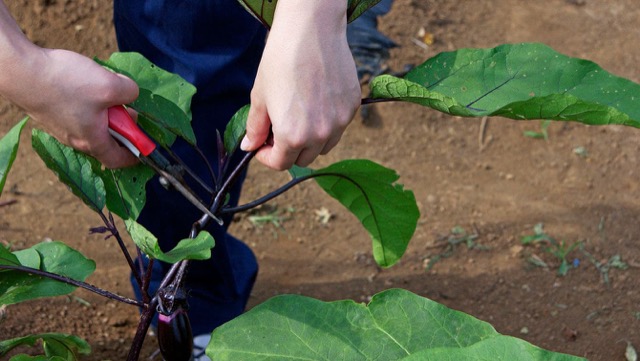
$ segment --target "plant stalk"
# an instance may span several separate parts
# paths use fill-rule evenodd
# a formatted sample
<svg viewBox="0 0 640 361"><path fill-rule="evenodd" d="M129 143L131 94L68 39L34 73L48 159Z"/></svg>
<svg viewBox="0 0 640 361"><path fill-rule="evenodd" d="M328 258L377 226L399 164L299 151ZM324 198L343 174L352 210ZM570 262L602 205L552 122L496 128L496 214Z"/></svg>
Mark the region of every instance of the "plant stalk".
<svg viewBox="0 0 640 361"><path fill-rule="evenodd" d="M154 298L149 304L144 307L141 313L140 320L132 343L126 361L138 361L144 340L146 336L149 327L156 313L157 302L157 298Z"/></svg>
<svg viewBox="0 0 640 361"><path fill-rule="evenodd" d="M142 280L141 275L135 265L131 256L126 247L122 238L119 233L112 215L109 211L109 220L102 212L98 212L104 223L111 233L116 239L119 246L126 260L137 283L138 287L142 288Z"/></svg>
<svg viewBox="0 0 640 361"><path fill-rule="evenodd" d="M257 150L253 150L255 151L247 152L238 164L233 170L230 175L226 179L224 183L216 195L212 206L210 209L212 213L216 214L220 209L222 205L221 204L229 190L254 156L257 152ZM201 225L206 228L206 223Z"/></svg>
<svg viewBox="0 0 640 361"><path fill-rule="evenodd" d="M313 177L313 175L305 176L293 179L281 187L271 192L264 196L253 201L240 206L223 208L220 212L222 214L231 214L246 211L259 206L271 200L284 193L293 187Z"/></svg>
<svg viewBox="0 0 640 361"><path fill-rule="evenodd" d="M83 288L99 295L105 297L128 304L134 305L140 307L144 307L145 304L129 298L115 294L90 284L53 273L23 266L5 265L0 265L0 269L13 270L23 272L34 275L49 278L64 283L77 287Z"/></svg>

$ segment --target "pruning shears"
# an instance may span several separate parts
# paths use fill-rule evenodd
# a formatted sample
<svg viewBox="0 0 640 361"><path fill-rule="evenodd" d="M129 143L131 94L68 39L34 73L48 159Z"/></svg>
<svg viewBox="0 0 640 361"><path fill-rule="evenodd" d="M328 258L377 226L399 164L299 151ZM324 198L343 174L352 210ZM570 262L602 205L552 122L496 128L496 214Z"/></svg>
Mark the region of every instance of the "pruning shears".
<svg viewBox="0 0 640 361"><path fill-rule="evenodd" d="M149 166L163 179L179 192L199 210L206 214L221 225L223 224L222 220L215 216L209 209L195 194L189 187L184 180L182 176L183 166L179 164L173 164L163 155L159 151L156 143L142 131L131 117L124 106L112 106L108 110L109 133L127 148L135 156L144 164Z"/></svg>

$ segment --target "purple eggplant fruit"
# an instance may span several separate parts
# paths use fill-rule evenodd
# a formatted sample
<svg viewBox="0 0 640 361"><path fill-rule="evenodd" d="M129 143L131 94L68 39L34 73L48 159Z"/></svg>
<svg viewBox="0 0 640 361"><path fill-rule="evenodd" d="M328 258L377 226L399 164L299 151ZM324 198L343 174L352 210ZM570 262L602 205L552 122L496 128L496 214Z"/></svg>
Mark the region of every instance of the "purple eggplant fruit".
<svg viewBox="0 0 640 361"><path fill-rule="evenodd" d="M169 315L159 314L158 330L158 337L159 347L163 358L167 361L189 361L191 357L193 348L193 338L189 319L186 309L179 308Z"/></svg>
<svg viewBox="0 0 640 361"><path fill-rule="evenodd" d="M193 339L191 327L187 311L186 294L181 290L175 291L171 288L159 291L158 318L158 341L161 354L166 361L190 361L193 350Z"/></svg>

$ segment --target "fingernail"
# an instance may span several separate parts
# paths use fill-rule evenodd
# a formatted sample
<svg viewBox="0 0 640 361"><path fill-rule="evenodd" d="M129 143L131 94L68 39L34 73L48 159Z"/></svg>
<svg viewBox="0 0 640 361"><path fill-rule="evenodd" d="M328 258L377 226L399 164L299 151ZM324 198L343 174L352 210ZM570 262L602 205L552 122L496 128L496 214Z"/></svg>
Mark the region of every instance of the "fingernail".
<svg viewBox="0 0 640 361"><path fill-rule="evenodd" d="M240 147L240 149L244 151L248 151L249 150L250 142L246 135L241 142Z"/></svg>

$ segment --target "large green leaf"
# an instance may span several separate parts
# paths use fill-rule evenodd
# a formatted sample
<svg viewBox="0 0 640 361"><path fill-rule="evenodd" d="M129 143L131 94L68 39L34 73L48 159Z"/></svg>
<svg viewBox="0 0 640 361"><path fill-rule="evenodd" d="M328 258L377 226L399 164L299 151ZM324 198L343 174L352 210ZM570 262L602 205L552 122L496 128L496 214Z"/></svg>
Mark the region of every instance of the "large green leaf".
<svg viewBox="0 0 640 361"><path fill-rule="evenodd" d="M0 195L1 195L5 184L7 175L16 157L20 138L21 131L29 118L25 118L17 124L0 139Z"/></svg>
<svg viewBox="0 0 640 361"><path fill-rule="evenodd" d="M129 105L139 112L138 122L154 139L164 146L170 146L178 135L192 144L196 144L196 139L190 124L191 120L190 106L192 97L196 91L195 87L177 74L170 73L158 67L138 53L114 53L107 61L95 60L100 64L133 79L138 84L140 91L138 99Z"/></svg>
<svg viewBox="0 0 640 361"><path fill-rule="evenodd" d="M71 191L95 211L101 211L106 205L109 210L124 219L137 219L146 201L146 194L145 190L146 184L154 175L153 170L141 164L133 167L114 170L102 168L99 162L93 158L58 142L55 138L39 130L33 130L33 146L48 167L56 173L62 182L68 186Z"/></svg>
<svg viewBox="0 0 640 361"><path fill-rule="evenodd" d="M376 261L380 266L389 267L399 260L404 253L409 242L416 228L419 216L419 212L413 192L403 189L402 185L395 183L399 178L396 172L368 160L345 160L319 170L295 167L290 170L291 174L295 177L311 175L320 176L315 178L318 184L330 195L339 201L357 217L371 236L373 243L373 254Z"/></svg>
<svg viewBox="0 0 640 361"><path fill-rule="evenodd" d="M6 355L10 350L16 347L25 345L33 347L37 341L42 340L42 344L45 354L44 356L39 356L17 355L11 358L11 360L19 361L20 360L26 361L43 360L55 360L74 361L79 359L79 355L89 355L92 349L86 341L76 336L59 333L44 333L0 341L0 356Z"/></svg>
<svg viewBox="0 0 640 361"><path fill-rule="evenodd" d="M104 208L106 200L106 194L103 181L100 177L94 170L100 167L99 162L93 158L64 145L59 142L53 137L42 131L34 129L32 133L32 146L44 162L48 168L52 170L58 177L60 181L69 187L69 189L94 211L99 212Z"/></svg>
<svg viewBox="0 0 640 361"><path fill-rule="evenodd" d="M594 63L586 60L567 57L542 44L523 43L512 45L504 45L491 49L464 49L439 54L414 69L401 79L386 75L375 78L372 83L372 98L399 100L421 104L449 114L468 117L487 116L500 116L516 119L544 119L577 121L588 124L621 124L640 127L640 85L608 73Z"/></svg>
<svg viewBox="0 0 640 361"><path fill-rule="evenodd" d="M146 202L146 185L148 181L152 179L155 173L152 169L144 165L140 164L133 167L112 170L108 168L100 173L104 183L106 192L106 205L109 210L123 219L137 219Z"/></svg>
<svg viewBox="0 0 640 361"><path fill-rule="evenodd" d="M273 23L274 16L277 4L277 0L238 0L245 8L248 11L266 27L270 28ZM349 23L358 17L365 11L379 2L381 0L345 0L348 1L347 12L347 17Z"/></svg>
<svg viewBox="0 0 640 361"><path fill-rule="evenodd" d="M0 250L0 265L10 265L15 266L15 259L22 266L36 269L59 275L79 281L84 281L95 269L95 261L85 258L82 254L60 242L46 242L37 244L31 248L13 252L13 257L6 256L5 252ZM64 295L72 292L76 287L44 277L29 274L25 272L14 270L1 272L0 283L0 305L12 304L36 298Z"/></svg>
<svg viewBox="0 0 640 361"><path fill-rule="evenodd" d="M576 361L582 358L544 351L522 340L501 335L489 324L404 290L394 289L376 295L368 305L351 301L325 302L297 295L277 296L215 330L206 353L213 360L306 360L347 360L351 361L366 360L452 360L537 360Z"/></svg>
<svg viewBox="0 0 640 361"><path fill-rule="evenodd" d="M215 244L213 237L206 231L200 231L195 239L183 239L171 250L167 252L162 251L155 236L140 224L130 219L125 221L125 225L135 244L150 258L169 263L176 263L182 260L188 259L199 260L205 260L211 258L211 249Z"/></svg>

